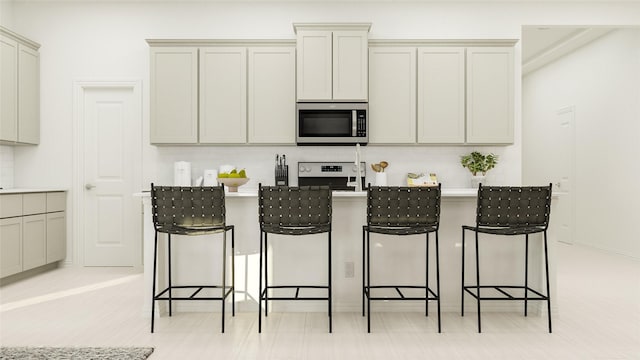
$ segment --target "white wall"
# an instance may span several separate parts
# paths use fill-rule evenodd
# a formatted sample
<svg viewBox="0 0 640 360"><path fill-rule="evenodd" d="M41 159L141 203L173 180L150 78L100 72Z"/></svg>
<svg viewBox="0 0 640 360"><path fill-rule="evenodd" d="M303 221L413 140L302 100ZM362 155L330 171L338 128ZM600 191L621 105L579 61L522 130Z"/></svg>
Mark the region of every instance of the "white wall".
<svg viewBox="0 0 640 360"><path fill-rule="evenodd" d="M41 43L41 144L36 147L15 148L15 187L51 186L69 188L73 198L73 111L72 84L77 80L143 79L143 181L140 187L146 187L149 182L168 183L172 178L172 163L177 160L193 161L194 172L229 162L247 168L254 187L258 180L271 181L274 153L286 153L290 160L351 160L351 150L343 148L256 147L252 148L224 147L157 147L149 145L149 62L147 38L270 38L293 39L292 22L373 22L370 38L519 38L522 24L640 24L640 4L607 4L459 3L374 2L328 3L283 3L119 2L18 2L13 5L14 31ZM390 184L399 184L405 173L423 170L437 171L445 187L467 186L467 173L458 164L458 154L476 149L464 147L370 147L365 150L364 160L368 162L389 161ZM518 184L521 180L520 112L516 110L515 143L511 146L484 149L501 155L501 162L487 180L499 184ZM516 77L515 110L520 108L520 79ZM520 43L515 48L516 73L520 73Z"/></svg>
<svg viewBox="0 0 640 360"><path fill-rule="evenodd" d="M636 181L640 176L640 91L640 29L626 29L613 32L561 59L525 77L523 81L523 165L523 181L536 183L546 176L558 155L569 150L567 144L555 144L549 141L555 137L545 135L554 130L555 111L567 106L575 106L575 179L576 223L575 242L588 245L640 259L640 245L634 226L640 215L640 189Z"/></svg>
<svg viewBox="0 0 640 360"><path fill-rule="evenodd" d="M0 145L0 188L7 189L13 188L14 180L14 154L13 147Z"/></svg>

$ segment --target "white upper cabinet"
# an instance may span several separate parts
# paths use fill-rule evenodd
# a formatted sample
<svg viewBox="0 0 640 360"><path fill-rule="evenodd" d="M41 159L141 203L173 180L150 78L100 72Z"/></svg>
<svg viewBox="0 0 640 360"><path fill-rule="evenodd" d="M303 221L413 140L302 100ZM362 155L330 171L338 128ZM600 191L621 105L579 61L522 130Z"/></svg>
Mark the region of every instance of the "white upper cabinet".
<svg viewBox="0 0 640 360"><path fill-rule="evenodd" d="M332 99L332 35L331 31L299 31L297 35L297 97L299 101L328 100Z"/></svg>
<svg viewBox="0 0 640 360"><path fill-rule="evenodd" d="M249 86L248 93L248 139L249 143L264 144L295 144L295 47L255 47L249 48L248 59L248 82Z"/></svg>
<svg viewBox="0 0 640 360"><path fill-rule="evenodd" d="M412 144L416 142L416 47L371 47L369 57L369 123L370 133L369 140L370 144Z"/></svg>
<svg viewBox="0 0 640 360"><path fill-rule="evenodd" d="M246 113L247 109L246 48L242 47L211 47L200 49L200 119L199 142L209 144L241 144L246 143Z"/></svg>
<svg viewBox="0 0 640 360"><path fill-rule="evenodd" d="M296 58L297 72L297 101L367 101L368 97L368 31L371 24L293 24L297 35L297 54Z"/></svg>
<svg viewBox="0 0 640 360"><path fill-rule="evenodd" d="M460 47L418 47L418 119L417 124L418 132L417 143L461 144L465 142L465 49Z"/></svg>
<svg viewBox="0 0 640 360"><path fill-rule="evenodd" d="M356 101L366 101L368 98L368 31L344 30L342 31L333 31L333 100Z"/></svg>
<svg viewBox="0 0 640 360"><path fill-rule="evenodd" d="M198 47L152 47L150 51L150 62L151 72L150 76L151 100L150 141L154 144L194 144L198 142Z"/></svg>
<svg viewBox="0 0 640 360"><path fill-rule="evenodd" d="M0 140L11 142L17 141L18 132L17 113L18 102L17 101L18 75L17 68L17 61L18 45L16 41L5 36L0 35Z"/></svg>
<svg viewBox="0 0 640 360"><path fill-rule="evenodd" d="M514 103L514 90L513 47L469 47L467 51L467 132L466 139L467 143L482 144L486 143L495 144L508 144L513 143Z"/></svg>
<svg viewBox="0 0 640 360"><path fill-rule="evenodd" d="M40 45L0 26L0 144L38 144L40 140L40 61L38 49Z"/></svg>
<svg viewBox="0 0 640 360"><path fill-rule="evenodd" d="M147 40L151 47L151 144L195 144L218 145L270 144L295 144L295 43L290 40Z"/></svg>
<svg viewBox="0 0 640 360"><path fill-rule="evenodd" d="M18 52L18 134L18 143L38 144L40 140L40 59L38 51L19 43Z"/></svg>

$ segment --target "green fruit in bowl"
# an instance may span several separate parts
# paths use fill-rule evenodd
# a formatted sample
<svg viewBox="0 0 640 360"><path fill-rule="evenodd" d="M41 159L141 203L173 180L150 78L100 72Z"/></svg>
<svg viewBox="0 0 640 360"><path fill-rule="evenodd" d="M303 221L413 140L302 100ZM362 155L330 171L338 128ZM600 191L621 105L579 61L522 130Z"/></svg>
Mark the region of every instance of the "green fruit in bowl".
<svg viewBox="0 0 640 360"><path fill-rule="evenodd" d="M240 178L245 178L247 177L246 174L245 170L243 168L242 171L241 169L239 173L238 173Z"/></svg>
<svg viewBox="0 0 640 360"><path fill-rule="evenodd" d="M235 174L238 172L236 171L238 170L234 169L230 172L230 176L231 174Z"/></svg>
<svg viewBox="0 0 640 360"><path fill-rule="evenodd" d="M233 173L230 173L228 177L231 178L239 178L241 177L240 174L232 172Z"/></svg>
<svg viewBox="0 0 640 360"><path fill-rule="evenodd" d="M230 174L226 173L220 173L219 175L218 173L218 178L229 178L230 176Z"/></svg>

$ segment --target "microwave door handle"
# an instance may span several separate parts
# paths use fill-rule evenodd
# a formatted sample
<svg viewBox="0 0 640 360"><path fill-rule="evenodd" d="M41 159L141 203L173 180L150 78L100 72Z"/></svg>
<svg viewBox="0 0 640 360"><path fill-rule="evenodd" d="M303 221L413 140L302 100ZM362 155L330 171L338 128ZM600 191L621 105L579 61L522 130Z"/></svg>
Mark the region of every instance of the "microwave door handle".
<svg viewBox="0 0 640 360"><path fill-rule="evenodd" d="M352 110L352 137L356 137L357 133L357 110Z"/></svg>

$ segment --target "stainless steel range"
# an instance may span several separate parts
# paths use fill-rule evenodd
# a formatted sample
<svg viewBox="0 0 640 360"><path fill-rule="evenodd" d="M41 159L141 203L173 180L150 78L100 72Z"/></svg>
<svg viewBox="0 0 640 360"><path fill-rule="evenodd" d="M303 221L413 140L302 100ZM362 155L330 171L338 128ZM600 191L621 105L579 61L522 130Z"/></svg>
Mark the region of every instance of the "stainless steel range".
<svg viewBox="0 0 640 360"><path fill-rule="evenodd" d="M357 173L357 166L352 162L298 162L298 186L323 185L328 185L334 190L355 191L355 185L348 186L348 182L352 183L356 181ZM365 162L361 162L361 173L360 180L363 190L365 187L365 177L366 173L365 166Z"/></svg>

